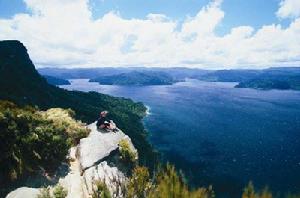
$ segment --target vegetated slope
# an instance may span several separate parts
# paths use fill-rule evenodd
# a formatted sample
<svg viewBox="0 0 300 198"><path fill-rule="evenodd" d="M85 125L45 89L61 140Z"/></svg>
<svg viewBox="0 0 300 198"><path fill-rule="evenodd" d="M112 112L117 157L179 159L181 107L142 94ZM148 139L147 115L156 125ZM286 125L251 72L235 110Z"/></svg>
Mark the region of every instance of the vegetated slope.
<svg viewBox="0 0 300 198"><path fill-rule="evenodd" d="M75 114L70 110L65 110L57 108L46 111L40 111L32 107L26 106L22 108L10 102L0 100L0 149L1 153L0 160L0 187L3 183L13 181L23 176L24 174L37 171L43 169L47 171L53 170L64 160L70 146L76 144L77 140L88 135L88 129L81 123L76 121L71 117Z"/></svg>
<svg viewBox="0 0 300 198"><path fill-rule="evenodd" d="M18 41L0 41L0 99L9 100L19 105L30 105L37 106L43 110L54 107L70 108L76 112L76 118L85 122L93 122L98 118L100 110L108 110L110 113L110 119L113 119L124 132L129 135L140 154L140 162L146 166L153 167L157 159L157 155L149 143L146 138L147 135L142 123L141 120L145 114L146 108L142 103L136 103L129 99L112 97L107 95L94 92L87 93L76 91L68 91L48 84L44 78L37 72L23 44Z"/></svg>
<svg viewBox="0 0 300 198"><path fill-rule="evenodd" d="M100 84L107 85L170 85L176 82L171 76L166 73L162 72L148 71L133 71L133 72L118 74L116 75L102 76L89 80L92 82L99 82Z"/></svg>

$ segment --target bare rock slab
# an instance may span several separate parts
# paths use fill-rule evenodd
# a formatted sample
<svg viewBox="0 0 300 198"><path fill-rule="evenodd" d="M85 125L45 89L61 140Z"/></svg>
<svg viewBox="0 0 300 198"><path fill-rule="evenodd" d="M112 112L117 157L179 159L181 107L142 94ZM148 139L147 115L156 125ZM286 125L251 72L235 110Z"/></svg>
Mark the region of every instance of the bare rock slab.
<svg viewBox="0 0 300 198"><path fill-rule="evenodd" d="M134 148L129 137L126 135L120 130L118 132L114 132L98 131L96 127L96 123L91 123L88 127L91 131L88 137L86 138L81 139L78 148L78 156L81 167L81 170L84 171L89 168L98 164L106 157L108 157L111 153L112 152L118 149L120 140L125 139L123 138L128 139L133 148Z"/></svg>

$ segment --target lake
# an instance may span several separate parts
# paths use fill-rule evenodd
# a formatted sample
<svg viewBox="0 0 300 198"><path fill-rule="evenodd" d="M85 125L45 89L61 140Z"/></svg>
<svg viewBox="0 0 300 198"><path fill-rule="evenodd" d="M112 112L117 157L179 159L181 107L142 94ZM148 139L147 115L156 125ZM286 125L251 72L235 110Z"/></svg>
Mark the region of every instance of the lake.
<svg viewBox="0 0 300 198"><path fill-rule="evenodd" d="M150 107L150 114L144 119L144 123L150 134L149 140L163 155L164 159L176 165L178 169L182 169L189 183L195 186L212 184L217 193L226 197L236 197L250 180L260 189L267 185L272 191L285 193L289 191L294 192L300 192L300 91L288 91L272 90L266 91L250 89L242 89L234 88L235 83L205 82L191 80L166 86L123 86L101 85L89 82L85 79L71 80L71 85L59 86L70 90L95 91L115 96L127 97L141 102Z"/></svg>

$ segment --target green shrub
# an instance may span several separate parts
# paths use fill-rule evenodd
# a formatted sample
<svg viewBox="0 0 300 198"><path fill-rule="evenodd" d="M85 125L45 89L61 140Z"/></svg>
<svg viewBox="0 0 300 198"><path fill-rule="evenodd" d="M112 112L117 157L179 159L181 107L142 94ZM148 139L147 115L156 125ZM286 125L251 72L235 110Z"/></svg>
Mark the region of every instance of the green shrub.
<svg viewBox="0 0 300 198"><path fill-rule="evenodd" d="M106 186L105 182L97 180L97 181L94 182L93 189L92 198L110 198L112 197L109 190L108 189L107 184Z"/></svg>
<svg viewBox="0 0 300 198"><path fill-rule="evenodd" d="M41 112L42 116L47 120L48 120L52 121L54 125L66 131L73 145L76 145L81 138L86 138L90 131L86 126L86 125L80 121L76 121L74 118L75 116L75 112L70 109L52 108L45 111Z"/></svg>
<svg viewBox="0 0 300 198"><path fill-rule="evenodd" d="M244 191L242 195L242 198L272 198L272 194L266 187L263 191L259 192L255 192L254 186L253 186L252 182L249 182L248 186L244 189Z"/></svg>
<svg viewBox="0 0 300 198"><path fill-rule="evenodd" d="M119 143L119 147L121 158L123 161L129 164L134 165L136 164L138 157L137 158L137 153L131 148L129 143L128 140L124 139L122 139Z"/></svg>
<svg viewBox="0 0 300 198"><path fill-rule="evenodd" d="M48 187L44 188L41 189L39 194L38 194L37 198L52 198L50 192L50 188Z"/></svg>
<svg viewBox="0 0 300 198"><path fill-rule="evenodd" d="M63 198L67 197L68 193L68 191L62 187L62 186L58 184L53 190L53 194L54 198Z"/></svg>
<svg viewBox="0 0 300 198"><path fill-rule="evenodd" d="M42 112L35 108L29 106L21 108L10 102L0 100L0 149L1 153L0 160L0 185L3 183L8 183L18 179L26 173L33 173L43 168L47 172L52 172L64 161L69 149L76 138L85 137L88 133L88 131L83 124L74 120L70 115L70 110L56 109L51 109L45 112Z"/></svg>
<svg viewBox="0 0 300 198"><path fill-rule="evenodd" d="M138 198L146 198L152 186L152 184L150 180L150 177L148 169L145 167L139 167L139 166L134 168L131 178L130 178L126 187L126 197L129 198L135 197Z"/></svg>
<svg viewBox="0 0 300 198"><path fill-rule="evenodd" d="M155 187L150 191L149 198L210 198L214 197L214 192L213 192L211 187L207 188L200 188L196 190L189 190L187 186L183 181L183 178L179 177L174 167L168 164L167 164L166 168L161 170L157 175L155 179L154 184Z"/></svg>
<svg viewBox="0 0 300 198"><path fill-rule="evenodd" d="M294 194L288 193L286 196L286 198L300 198L300 194Z"/></svg>
<svg viewBox="0 0 300 198"><path fill-rule="evenodd" d="M165 168L160 170L157 175L154 176L154 179L150 179L150 175L148 169L144 167L138 167L140 166L135 167L129 180L126 186L126 190L125 190L127 198L133 198L131 197L138 198L214 198L214 193L212 187L206 188L199 188L195 190L190 190L184 182L182 177L177 174L174 167L168 164Z"/></svg>
<svg viewBox="0 0 300 198"><path fill-rule="evenodd" d="M63 198L67 197L68 193L66 189L65 189L59 184L57 184L53 189L52 193L51 194L51 190L49 186L47 187L43 187L45 188L40 189L40 193L38 194L37 198Z"/></svg>

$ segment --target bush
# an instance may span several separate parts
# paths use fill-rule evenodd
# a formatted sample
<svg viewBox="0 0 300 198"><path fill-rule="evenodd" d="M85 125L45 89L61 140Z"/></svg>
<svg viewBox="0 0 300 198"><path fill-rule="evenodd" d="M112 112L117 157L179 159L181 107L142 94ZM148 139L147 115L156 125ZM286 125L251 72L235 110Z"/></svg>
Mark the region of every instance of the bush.
<svg viewBox="0 0 300 198"><path fill-rule="evenodd" d="M126 197L130 198L134 197L141 198L146 198L152 186L152 184L150 180L150 177L148 169L145 167L135 167L133 171L132 175L126 187Z"/></svg>
<svg viewBox="0 0 300 198"><path fill-rule="evenodd" d="M132 149L128 141L129 140L123 139L119 142L119 147L121 158L123 161L131 165L135 165L137 161L138 157L136 152L133 150Z"/></svg>
<svg viewBox="0 0 300 198"><path fill-rule="evenodd" d="M269 192L267 188L266 187L263 191L259 192L255 192L254 186L253 186L252 182L249 182L248 186L244 189L244 191L242 195L242 198L272 198L272 193Z"/></svg>
<svg viewBox="0 0 300 198"><path fill-rule="evenodd" d="M289 193L286 195L286 198L300 198L300 194L294 194L296 195Z"/></svg>
<svg viewBox="0 0 300 198"><path fill-rule="evenodd" d="M135 167L126 187L126 197L129 198L135 197L133 198L214 198L214 193L211 187L207 188L201 188L194 190L188 189L187 185L183 182L183 178L179 176L175 170L174 166L168 164L165 168L160 170L156 176L154 176L154 179L150 179L150 175L148 169L144 167Z"/></svg>
<svg viewBox="0 0 300 198"><path fill-rule="evenodd" d="M53 188L53 190L51 194L51 190L49 186L41 189L39 194L38 194L37 198L63 198L67 197L68 193L66 189L65 189L59 184L57 185Z"/></svg>
<svg viewBox="0 0 300 198"><path fill-rule="evenodd" d="M76 121L74 118L75 116L75 112L70 109L52 108L46 111L42 112L41 113L44 118L53 122L54 125L66 131L73 145L76 145L81 138L86 138L90 131L86 126L86 125L80 121Z"/></svg>
<svg viewBox="0 0 300 198"><path fill-rule="evenodd" d="M111 198L111 196L110 192L107 187L107 185L103 182L98 180L94 182L93 189L92 198Z"/></svg>
<svg viewBox="0 0 300 198"><path fill-rule="evenodd" d="M183 182L183 178L180 177L175 170L174 166L167 164L166 168L161 170L157 175L154 183L155 187L150 191L149 198L210 198L214 197L214 192L213 192L211 187L207 188L200 188L196 190L189 190L185 183Z"/></svg>
<svg viewBox="0 0 300 198"><path fill-rule="evenodd" d="M50 189L48 186L47 188L43 188L41 189L39 194L38 194L37 198L52 198L50 193Z"/></svg>
<svg viewBox="0 0 300 198"><path fill-rule="evenodd" d="M63 198L67 197L68 193L68 191L62 187L62 186L58 184L55 188L54 187L53 194L54 198Z"/></svg>
<svg viewBox="0 0 300 198"><path fill-rule="evenodd" d="M70 110L56 109L51 109L45 112L42 112L35 108L29 106L21 108L10 102L0 100L0 149L1 153L0 160L0 185L13 181L18 179L27 173L34 173L34 172L42 169L50 173L53 171L64 161L69 149L76 139L87 135L88 131L83 124L72 119Z"/></svg>

